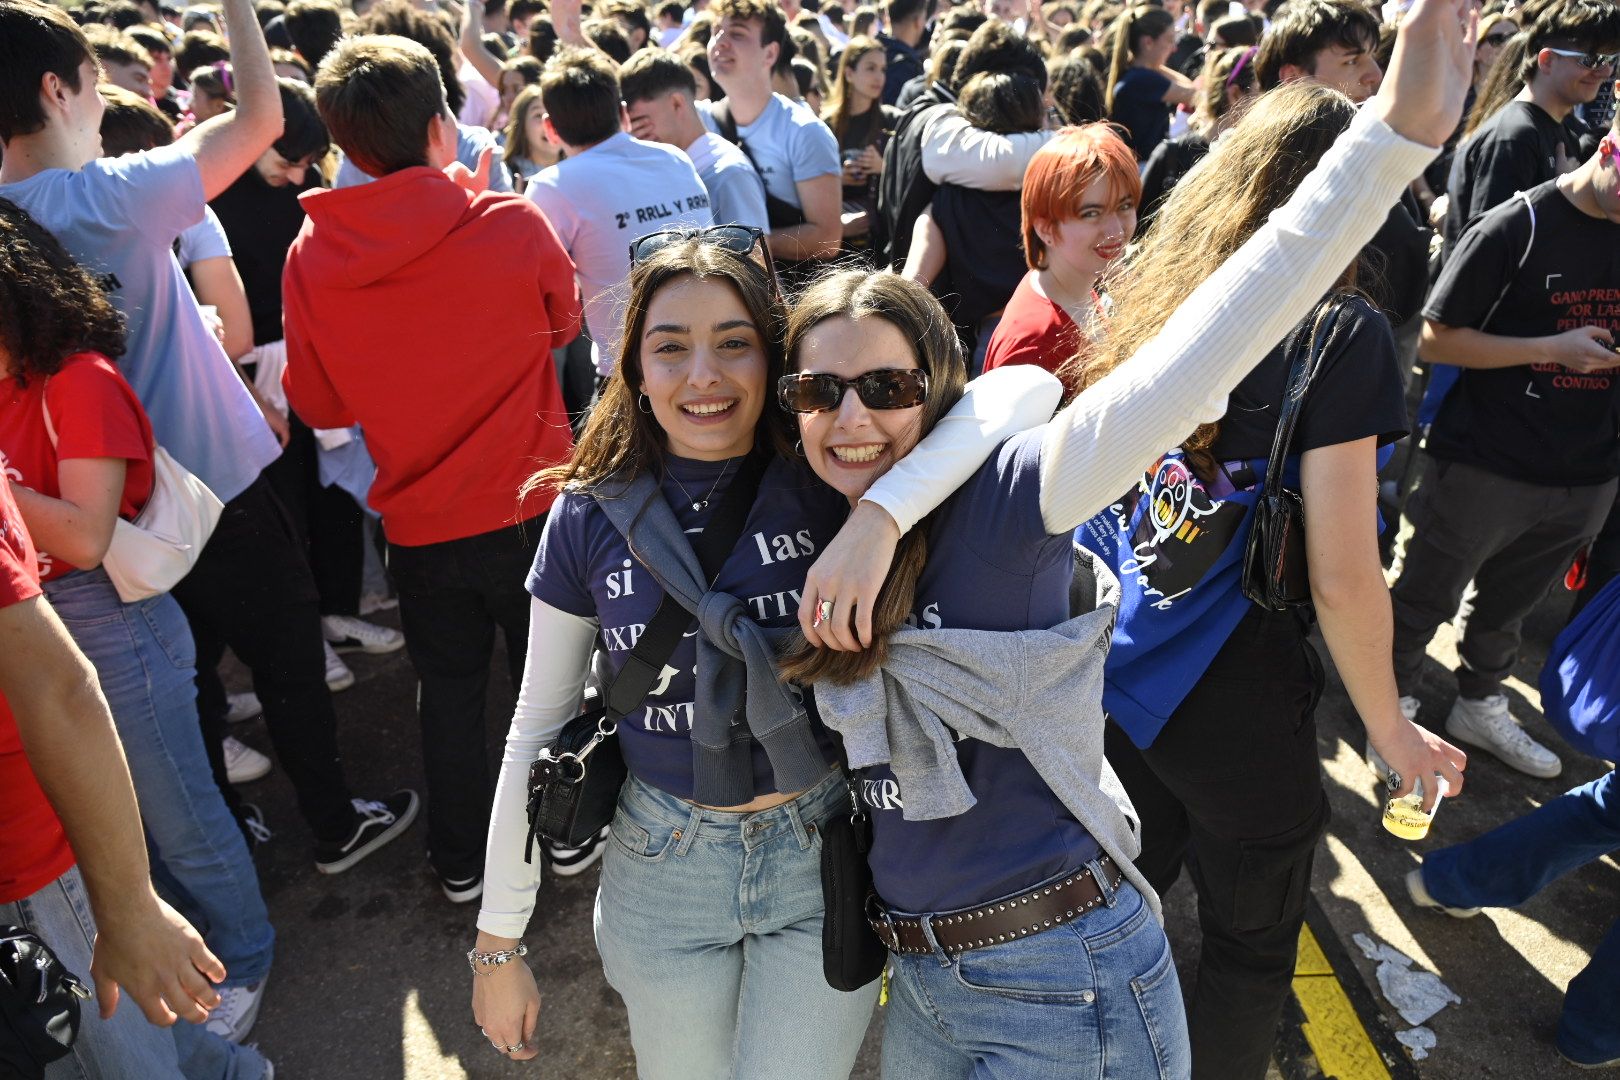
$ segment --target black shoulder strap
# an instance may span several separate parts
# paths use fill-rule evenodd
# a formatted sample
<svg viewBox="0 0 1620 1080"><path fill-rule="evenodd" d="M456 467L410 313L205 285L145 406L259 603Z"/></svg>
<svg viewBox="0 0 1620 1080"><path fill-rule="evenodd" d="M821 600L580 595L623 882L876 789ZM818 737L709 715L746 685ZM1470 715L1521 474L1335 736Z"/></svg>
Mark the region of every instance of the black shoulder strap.
<svg viewBox="0 0 1620 1080"><path fill-rule="evenodd" d="M1346 307L1341 297L1332 296L1321 301L1306 320L1301 323L1290 336L1285 348L1291 361L1264 483L1266 496L1275 497L1281 493L1283 466L1306 395L1321 360L1336 337L1339 319Z"/></svg>
<svg viewBox="0 0 1620 1080"><path fill-rule="evenodd" d="M667 660L694 618L668 592L604 694L604 706L614 722L638 708L657 681ZM758 450L747 457L693 547L708 583L712 583L741 535L770 455Z"/></svg>
<svg viewBox="0 0 1620 1080"><path fill-rule="evenodd" d="M737 125L730 112L729 101L723 99L719 102L711 104L710 115L715 121L720 130L720 134L731 143L741 146Z"/></svg>

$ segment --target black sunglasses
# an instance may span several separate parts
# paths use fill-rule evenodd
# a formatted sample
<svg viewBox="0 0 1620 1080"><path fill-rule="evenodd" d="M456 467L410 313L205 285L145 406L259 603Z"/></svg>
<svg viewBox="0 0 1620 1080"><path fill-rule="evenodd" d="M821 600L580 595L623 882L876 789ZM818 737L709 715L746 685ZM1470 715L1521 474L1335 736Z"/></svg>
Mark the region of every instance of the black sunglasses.
<svg viewBox="0 0 1620 1080"><path fill-rule="evenodd" d="M757 227L737 224L726 224L702 228L679 228L660 230L633 240L629 245L629 258L632 266L671 245L691 240L717 245L741 255L749 255L757 244L763 247L764 230Z"/></svg>
<svg viewBox="0 0 1620 1080"><path fill-rule="evenodd" d="M827 373L802 373L781 376L778 383L778 398L782 407L791 413L808 414L838 408L847 389L853 387L862 404L873 410L888 410L912 408L922 405L927 397L927 374L919 369L879 369L847 380Z"/></svg>
<svg viewBox="0 0 1620 1080"><path fill-rule="evenodd" d="M1514 35L1513 31L1506 33L1492 33L1487 35L1481 39L1481 43L1499 47L1511 40Z"/></svg>

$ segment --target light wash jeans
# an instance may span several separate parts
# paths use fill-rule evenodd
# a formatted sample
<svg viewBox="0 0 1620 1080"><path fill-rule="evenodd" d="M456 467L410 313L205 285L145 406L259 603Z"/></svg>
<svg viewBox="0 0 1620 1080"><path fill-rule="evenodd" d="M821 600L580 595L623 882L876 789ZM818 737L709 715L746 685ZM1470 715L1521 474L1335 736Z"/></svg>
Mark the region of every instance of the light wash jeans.
<svg viewBox="0 0 1620 1080"><path fill-rule="evenodd" d="M69 1055L46 1067L46 1080L258 1080L267 1071L263 1057L253 1048L235 1046L200 1027L180 1020L170 1030L151 1025L134 1002L121 993L117 1010L111 1020L100 1020L98 1000L82 1001L80 1031ZM91 961L96 929L80 872L74 867L55 881L21 900L0 906L0 923L17 924L35 933L55 952L63 966L92 988Z"/></svg>
<svg viewBox="0 0 1620 1080"><path fill-rule="evenodd" d="M948 955L936 945L933 954L891 955L891 985L882 1050L882 1075L888 1080L1058 1080L1141 1080L1190 1077L1191 1055L1183 1003L1167 937L1139 892L1126 880L1116 892L1103 887L1107 902L1071 923L1002 944Z"/></svg>
<svg viewBox="0 0 1620 1080"><path fill-rule="evenodd" d="M596 940L608 981L625 999L639 1077L647 1080L842 1080L850 1074L878 992L878 982L850 994L831 989L823 977L821 936L824 906L819 867L822 823L848 809L847 789L834 771L823 782L786 805L756 813L728 813L699 808L632 778L622 790L604 862L595 915Z"/></svg>
<svg viewBox="0 0 1620 1080"><path fill-rule="evenodd" d="M275 939L254 867L245 842L215 783L202 740L195 704L195 653L187 621L177 603L166 594L133 604L123 604L103 569L72 573L44 584L48 600L95 668L125 752L154 860L154 875L168 885L180 886L179 906L198 919L207 945L227 968L226 986L252 985L267 976Z"/></svg>
<svg viewBox="0 0 1620 1080"><path fill-rule="evenodd" d="M1524 902L1560 876L1608 854L1620 852L1620 779L1612 772L1553 799L1533 811L1465 843L1441 849L1425 857L1422 868L1423 884L1435 900L1452 907L1512 907ZM1569 982L1556 1038L1559 1049L1576 1063L1595 1064L1620 1058L1620 922L1618 918L1610 927L1585 968Z"/></svg>

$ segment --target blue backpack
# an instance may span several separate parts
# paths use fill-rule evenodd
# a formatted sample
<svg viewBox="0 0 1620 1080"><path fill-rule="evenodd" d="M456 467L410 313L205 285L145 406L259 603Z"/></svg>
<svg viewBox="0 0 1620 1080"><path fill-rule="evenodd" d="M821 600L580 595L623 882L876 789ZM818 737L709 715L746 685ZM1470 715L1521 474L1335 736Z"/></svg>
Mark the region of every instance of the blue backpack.
<svg viewBox="0 0 1620 1080"><path fill-rule="evenodd" d="M1608 582L1556 639L1539 679L1544 713L1548 721L1571 746L1591 756L1611 761L1620 760L1620 576Z"/></svg>

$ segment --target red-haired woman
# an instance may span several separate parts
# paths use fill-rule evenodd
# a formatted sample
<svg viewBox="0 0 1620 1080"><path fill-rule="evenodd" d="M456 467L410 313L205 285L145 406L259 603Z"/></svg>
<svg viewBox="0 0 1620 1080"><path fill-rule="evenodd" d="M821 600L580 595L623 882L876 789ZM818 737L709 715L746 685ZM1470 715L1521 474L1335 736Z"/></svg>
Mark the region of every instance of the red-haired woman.
<svg viewBox="0 0 1620 1080"><path fill-rule="evenodd" d="M1034 364L1059 374L1070 392L1077 387L1062 369L1094 335L1093 323L1103 306L1096 284L1122 252L1135 231L1141 183L1133 152L1112 126L1101 123L1063 129L1031 158L1022 191L1022 232L1028 272L1018 285L989 344L984 369L1020 363Z"/></svg>

